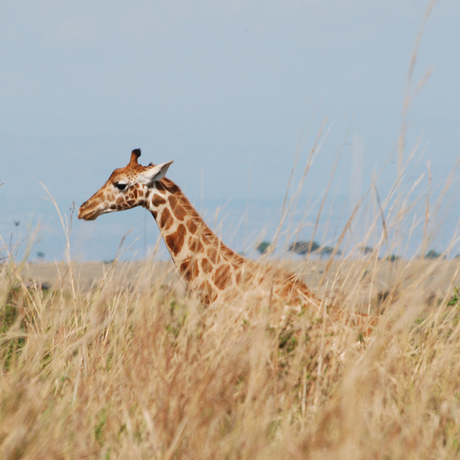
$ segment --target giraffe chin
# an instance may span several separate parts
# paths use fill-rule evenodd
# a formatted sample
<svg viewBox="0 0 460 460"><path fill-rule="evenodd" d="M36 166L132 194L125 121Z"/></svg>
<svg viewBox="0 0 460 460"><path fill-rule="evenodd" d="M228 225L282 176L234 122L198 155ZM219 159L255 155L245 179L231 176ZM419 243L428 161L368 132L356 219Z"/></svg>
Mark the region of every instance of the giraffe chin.
<svg viewBox="0 0 460 460"><path fill-rule="evenodd" d="M85 214L85 210L81 210L83 209L81 207L79 210L78 218L87 221L91 221L96 220L99 215L100 214L96 211L89 212Z"/></svg>

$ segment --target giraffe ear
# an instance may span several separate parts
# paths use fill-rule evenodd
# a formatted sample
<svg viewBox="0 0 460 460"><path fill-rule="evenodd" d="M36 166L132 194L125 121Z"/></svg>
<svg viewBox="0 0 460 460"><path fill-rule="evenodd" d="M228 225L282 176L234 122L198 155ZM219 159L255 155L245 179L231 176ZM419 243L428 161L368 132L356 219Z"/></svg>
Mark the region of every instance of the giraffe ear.
<svg viewBox="0 0 460 460"><path fill-rule="evenodd" d="M170 161L156 166L155 166L139 174L139 181L145 184L150 184L155 181L159 181L165 176L167 171L169 167L173 162L173 160Z"/></svg>

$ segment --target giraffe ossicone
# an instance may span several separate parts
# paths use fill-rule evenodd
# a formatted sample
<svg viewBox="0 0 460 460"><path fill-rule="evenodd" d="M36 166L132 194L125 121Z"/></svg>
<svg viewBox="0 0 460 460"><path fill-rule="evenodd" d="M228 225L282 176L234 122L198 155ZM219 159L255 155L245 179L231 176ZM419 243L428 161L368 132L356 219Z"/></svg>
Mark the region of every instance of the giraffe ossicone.
<svg viewBox="0 0 460 460"><path fill-rule="evenodd" d="M104 185L88 200L80 206L78 218L86 220L95 220L100 214L130 209L137 206L143 206L151 212L159 227L162 236L174 262L182 277L187 282L189 290L196 293L204 305L209 306L221 301L233 299L240 293L259 295L260 300L272 303L308 305L313 303L318 305L318 301L305 284L296 275L273 267L261 265L245 258L228 248L209 228L176 184L165 177L167 171L172 161L157 165L142 166L137 162L141 154L140 149L134 149L131 154L130 162L126 167L115 170Z"/></svg>

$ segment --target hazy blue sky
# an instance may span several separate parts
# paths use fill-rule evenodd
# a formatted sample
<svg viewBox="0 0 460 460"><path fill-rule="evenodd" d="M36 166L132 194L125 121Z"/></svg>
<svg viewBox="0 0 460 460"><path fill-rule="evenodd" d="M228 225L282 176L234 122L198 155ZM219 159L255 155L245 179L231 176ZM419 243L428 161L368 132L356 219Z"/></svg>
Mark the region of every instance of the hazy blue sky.
<svg viewBox="0 0 460 460"><path fill-rule="evenodd" d="M6 241L14 231L14 240L26 232L26 225L41 222L41 242L36 246L50 258L62 258L64 245L57 215L38 182L45 184L67 216L73 201L78 206L103 184L114 168L126 165L131 149L141 147L143 164L175 160L168 176L177 182L201 211L223 205L230 236L236 230L235 250L247 245L265 228L272 239L303 127L311 126L299 162L298 181L320 128L327 134L303 187L300 215L311 198L317 206L331 176L332 164L342 146L342 155L332 186L341 210L352 209L346 195L352 190L351 201L370 184L373 173L389 161L378 183L383 197L396 178L395 150L402 119L402 108L411 53L428 1L413 0L195 1L13 1L0 6L0 182L0 233ZM446 0L436 3L421 40L413 85L431 68L432 74L413 102L408 115L409 129L406 158L419 138L422 142L407 178L415 180L430 160L433 177L437 182L450 171L460 155L459 109L460 105L460 3L456 0ZM149 235L146 244L152 246L159 234L151 217L145 222L143 209L103 216L91 223L74 221L73 255L87 259L112 258L122 234L134 227L127 241L136 241L130 254L143 251L144 224ZM307 219L301 238L310 238L311 226Z"/></svg>

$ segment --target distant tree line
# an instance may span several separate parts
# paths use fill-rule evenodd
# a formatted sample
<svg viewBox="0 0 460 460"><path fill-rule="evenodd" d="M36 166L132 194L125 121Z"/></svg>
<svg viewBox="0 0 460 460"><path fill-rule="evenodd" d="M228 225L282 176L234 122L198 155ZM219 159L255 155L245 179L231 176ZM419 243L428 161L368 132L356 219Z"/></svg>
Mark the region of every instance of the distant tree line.
<svg viewBox="0 0 460 460"><path fill-rule="evenodd" d="M289 245L287 250L300 256L316 255L320 257L321 259L330 257L333 255L342 255L341 251L330 246L322 246L315 241L306 241L300 240ZM446 256L439 253L432 249L421 257L430 260L442 258L446 259ZM269 251L271 244L269 241L262 241L256 248L261 255L265 254ZM366 255L373 253L375 249L371 247L362 245L357 247L358 253ZM392 254L384 258L392 263L402 258L399 255ZM460 258L460 254L455 257Z"/></svg>
<svg viewBox="0 0 460 460"><path fill-rule="evenodd" d="M322 258L326 258L331 256L334 252L335 248L330 246L320 246L317 242L313 241L298 241L291 244L288 248L289 251L301 256L306 256L310 254L318 255ZM271 243L267 241L262 241L256 248L258 252L262 255L267 253L271 245ZM343 253L339 250L336 250L335 255L340 255Z"/></svg>
<svg viewBox="0 0 460 460"><path fill-rule="evenodd" d="M317 255L322 259L323 258L331 257L335 250L335 255L340 255L343 253L341 251L330 246L320 246L317 242L313 241L297 241L288 246L288 251L289 251L302 256L306 256L310 254Z"/></svg>

